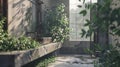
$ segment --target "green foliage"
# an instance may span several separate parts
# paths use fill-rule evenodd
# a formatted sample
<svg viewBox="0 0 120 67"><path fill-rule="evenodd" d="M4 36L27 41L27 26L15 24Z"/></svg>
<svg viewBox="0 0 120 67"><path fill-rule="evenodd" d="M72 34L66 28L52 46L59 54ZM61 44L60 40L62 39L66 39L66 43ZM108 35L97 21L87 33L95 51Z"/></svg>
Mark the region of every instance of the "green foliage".
<svg viewBox="0 0 120 67"><path fill-rule="evenodd" d="M68 36L69 30L69 26L68 19L64 10L65 9L65 5L63 4L57 6L56 7L49 10L46 10L45 16L45 20L43 24L44 28L43 26L43 31L45 35L43 36L52 36L53 40L53 41L58 42L63 42L66 37Z"/></svg>
<svg viewBox="0 0 120 67"><path fill-rule="evenodd" d="M97 57L98 52L97 54L98 51L100 56L100 54L103 54L101 53L107 50L107 48L105 47L103 47L99 44L94 44L93 48L94 47L93 49L88 49L90 48L86 49L85 48L86 53L91 54L89 55Z"/></svg>
<svg viewBox="0 0 120 67"><path fill-rule="evenodd" d="M120 63L119 65L120 61L120 50L117 49L120 49L120 48L116 47L113 47L111 44L109 49L107 49L100 47L102 50L101 49L101 54L99 58L99 62L95 63L95 67L120 67Z"/></svg>
<svg viewBox="0 0 120 67"><path fill-rule="evenodd" d="M55 61L55 55L54 57L51 53L49 54L48 54L35 60L34 61L22 66L23 67L48 67L50 63L56 62Z"/></svg>
<svg viewBox="0 0 120 67"><path fill-rule="evenodd" d="M111 6L117 5L116 6L119 4L115 4L111 2L114 0L105 0L101 3L93 4L88 3L90 4L86 4L86 9L81 11L80 14L82 14L84 17L86 15L87 9L91 9L93 11L94 9L94 14L92 14L92 21L91 21L87 19L86 18L87 23L84 25L89 27L89 30L86 30L82 29L83 32L82 35L87 37L92 35L97 30L104 32L108 32L109 34L116 35L120 36L120 18L119 20L120 16L120 7L118 8L113 9ZM89 32L89 36L88 34ZM108 31L109 30L111 31Z"/></svg>
<svg viewBox="0 0 120 67"><path fill-rule="evenodd" d="M34 48L40 45L39 43L35 41L30 38L24 37L14 38L16 37L12 37L8 36L10 37L4 37L4 38L0 44L0 51L7 51L20 50L24 50Z"/></svg>
<svg viewBox="0 0 120 67"><path fill-rule="evenodd" d="M82 10L80 13L81 15L82 13L84 17L87 13L87 11L86 10Z"/></svg>
<svg viewBox="0 0 120 67"><path fill-rule="evenodd" d="M4 38L6 35L6 34L3 29L3 25L5 21L5 18L1 18L0 21L0 41L1 43L3 38L4 40ZM5 33L5 34L4 35L4 33Z"/></svg>
<svg viewBox="0 0 120 67"><path fill-rule="evenodd" d="M86 30L82 29L82 36L86 36L86 37L90 36L94 33L98 31L98 30L102 32L107 32L108 35L111 34L114 36L116 36L120 37L120 18L119 20L120 16L120 7L115 7L120 4L114 3L112 2L115 0L103 0L102 2L98 1L100 2L95 4L91 4L87 5L91 8L86 7L86 9L81 11L80 13L84 15L85 13L82 11L86 11L88 9L94 10L94 14L90 15L92 16L92 20L91 21L86 19L87 23L84 25L87 26L89 27L89 30ZM114 44L116 44L113 48L113 45L109 45L109 49L107 48L106 48L99 46L94 46L95 50L96 51L100 51L101 56L99 58L99 62L97 63L95 63L95 67L120 67L120 46L119 39L117 39L115 38L114 42L118 42ZM95 51L88 51L93 53ZM114 7L114 8L112 7L113 5ZM118 2L120 2L119 0Z"/></svg>
<svg viewBox="0 0 120 67"><path fill-rule="evenodd" d="M48 65L49 64L55 62L55 57L49 57L43 60L34 67L47 67Z"/></svg>
<svg viewBox="0 0 120 67"><path fill-rule="evenodd" d="M7 51L20 50L24 50L34 48L40 45L39 43L35 41L30 38L25 37L21 37L17 38L9 36L7 32L3 30L3 25L5 22L5 18L2 18L0 21L0 51Z"/></svg>
<svg viewBox="0 0 120 67"><path fill-rule="evenodd" d="M102 62L102 67L104 66L105 67L120 67L120 63L119 65L120 61L120 51L118 50L114 47L113 47L108 50L104 51L102 55L99 60L100 62L101 64ZM119 49L120 49L120 48L119 47Z"/></svg>
<svg viewBox="0 0 120 67"><path fill-rule="evenodd" d="M87 52L92 55L95 55L97 50L98 52L99 50L99 56L98 60L95 60L94 65L94 67L120 67L120 63L119 65L120 61L120 47L113 47L112 45L108 45L111 47L108 49L97 44L96 43L95 48L94 50L87 49Z"/></svg>

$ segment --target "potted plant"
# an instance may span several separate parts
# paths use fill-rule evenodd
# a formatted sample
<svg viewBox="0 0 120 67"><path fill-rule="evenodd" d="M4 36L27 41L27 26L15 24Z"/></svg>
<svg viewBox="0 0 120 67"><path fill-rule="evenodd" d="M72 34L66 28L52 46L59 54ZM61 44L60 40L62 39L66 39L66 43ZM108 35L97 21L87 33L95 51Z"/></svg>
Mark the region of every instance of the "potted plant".
<svg viewBox="0 0 120 67"><path fill-rule="evenodd" d="M61 5L58 5L55 7L48 10L48 8L45 12L44 18L45 16L44 21L42 24L44 25L42 25L43 27L43 35L44 33L43 37L46 36L44 37L48 36L46 37L52 37L52 41L55 42L63 42L66 37L68 36L69 32L69 26L68 19L64 10L65 9L65 5L63 4L59 4Z"/></svg>

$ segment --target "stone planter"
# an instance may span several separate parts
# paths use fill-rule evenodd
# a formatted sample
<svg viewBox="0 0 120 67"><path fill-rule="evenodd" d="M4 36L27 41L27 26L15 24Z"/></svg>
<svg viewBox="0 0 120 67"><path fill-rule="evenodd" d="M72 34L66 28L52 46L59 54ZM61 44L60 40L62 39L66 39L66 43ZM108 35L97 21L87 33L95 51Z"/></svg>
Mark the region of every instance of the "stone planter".
<svg viewBox="0 0 120 67"><path fill-rule="evenodd" d="M21 67L23 65L35 60L36 59L37 59L43 56L53 52L54 51L59 49L60 47L61 49L61 43L49 43L51 44L44 45L40 47L34 49L19 51L5 52L1 52L0 55L0 67Z"/></svg>
<svg viewBox="0 0 120 67"><path fill-rule="evenodd" d="M43 37L41 38L42 44L47 44L52 42L52 37Z"/></svg>

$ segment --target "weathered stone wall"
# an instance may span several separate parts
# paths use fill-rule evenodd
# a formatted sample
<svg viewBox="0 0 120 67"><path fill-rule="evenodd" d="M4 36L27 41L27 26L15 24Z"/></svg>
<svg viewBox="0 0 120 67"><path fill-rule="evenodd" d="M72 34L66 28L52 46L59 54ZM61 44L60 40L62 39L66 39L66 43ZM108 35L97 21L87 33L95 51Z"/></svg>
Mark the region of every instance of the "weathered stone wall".
<svg viewBox="0 0 120 67"><path fill-rule="evenodd" d="M27 33L25 32L29 32L33 31L32 32L34 31L36 27L36 22L37 24L36 19L37 17L36 16L37 12L36 14L36 5L32 3L28 0L8 0L8 32L13 35L16 36L23 34ZM66 6L66 13L67 13L69 12L68 7L69 7L67 1L68 1L70 0L65 1L67 0L40 0L43 1L42 7L41 11L42 9L42 17L46 9L49 9L57 5L57 4L64 3ZM39 8L38 6L37 10ZM44 19L44 18L45 17L41 18Z"/></svg>
<svg viewBox="0 0 120 67"><path fill-rule="evenodd" d="M92 42L88 41L65 41L60 51L60 53L67 54L87 54L86 51L87 48L90 48L90 43Z"/></svg>
<svg viewBox="0 0 120 67"><path fill-rule="evenodd" d="M35 25L34 27L35 23L35 11L34 10L36 9L33 9L34 5L28 0L8 0L8 30L9 34L16 36L18 36L24 34L29 31L33 31L35 29Z"/></svg>

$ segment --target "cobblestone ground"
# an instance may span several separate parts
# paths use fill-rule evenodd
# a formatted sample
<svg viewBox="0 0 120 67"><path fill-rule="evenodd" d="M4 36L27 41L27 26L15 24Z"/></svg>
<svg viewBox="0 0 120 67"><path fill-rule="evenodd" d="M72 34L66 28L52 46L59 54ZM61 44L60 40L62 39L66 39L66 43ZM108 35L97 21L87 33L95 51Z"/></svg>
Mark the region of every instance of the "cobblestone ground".
<svg viewBox="0 0 120 67"><path fill-rule="evenodd" d="M58 56L55 61L56 62L51 64L47 67L94 67L94 64L93 63L95 59L94 59L87 55L60 55L62 56Z"/></svg>

